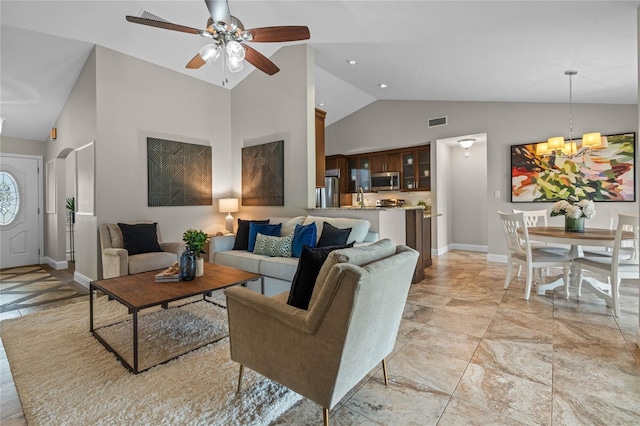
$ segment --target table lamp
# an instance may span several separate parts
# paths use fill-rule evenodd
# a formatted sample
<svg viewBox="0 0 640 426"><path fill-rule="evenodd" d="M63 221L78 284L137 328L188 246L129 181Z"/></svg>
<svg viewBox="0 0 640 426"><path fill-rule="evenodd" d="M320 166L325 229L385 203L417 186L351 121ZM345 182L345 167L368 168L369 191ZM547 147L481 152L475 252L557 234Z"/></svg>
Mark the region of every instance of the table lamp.
<svg viewBox="0 0 640 426"><path fill-rule="evenodd" d="M227 198L225 199L219 199L219 212L223 213L226 212L228 213L225 220L226 228L229 232L233 233L234 229L234 219L231 213L238 212L238 198Z"/></svg>

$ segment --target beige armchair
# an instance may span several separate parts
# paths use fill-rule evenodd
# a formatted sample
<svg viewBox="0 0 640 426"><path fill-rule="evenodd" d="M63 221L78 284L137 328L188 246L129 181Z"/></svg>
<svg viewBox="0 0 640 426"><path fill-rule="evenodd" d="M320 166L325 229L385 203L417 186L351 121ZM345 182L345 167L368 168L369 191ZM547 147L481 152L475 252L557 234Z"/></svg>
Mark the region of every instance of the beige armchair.
<svg viewBox="0 0 640 426"><path fill-rule="evenodd" d="M396 246L391 240L385 239L370 245L333 251L323 265L316 281L308 311L296 308L287 304L287 292L270 298L241 287L226 288L229 324L231 359L241 364L238 387L240 393L243 368L245 366L285 386L322 406L324 423L328 424L329 410L379 363L382 363L385 385L387 380L385 359L393 349L418 256L418 252L406 246Z"/></svg>
<svg viewBox="0 0 640 426"><path fill-rule="evenodd" d="M142 253L130 255L124 247L123 235L119 226L116 224L109 223L100 225L99 230L102 259L102 270L104 279L109 278L166 268L170 266L177 261L185 246L184 242L162 242L161 236L159 228L157 228L157 240L162 251L158 252ZM151 222L138 222L141 223L153 223Z"/></svg>

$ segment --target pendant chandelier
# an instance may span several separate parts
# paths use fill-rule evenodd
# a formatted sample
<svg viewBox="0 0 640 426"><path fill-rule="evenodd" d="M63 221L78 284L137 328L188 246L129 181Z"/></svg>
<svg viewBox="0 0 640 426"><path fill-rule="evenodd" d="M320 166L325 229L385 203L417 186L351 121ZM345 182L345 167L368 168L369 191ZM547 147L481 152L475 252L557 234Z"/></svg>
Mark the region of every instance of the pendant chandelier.
<svg viewBox="0 0 640 426"><path fill-rule="evenodd" d="M549 138L547 142L539 143L536 146L536 155L552 155L570 157L576 156L578 153L582 154L606 147L606 137L603 138L600 133L595 132L583 134L579 145L573 139L572 95L572 77L577 74L577 70L568 70L563 73L569 77L569 140L565 141L564 137L558 136Z"/></svg>

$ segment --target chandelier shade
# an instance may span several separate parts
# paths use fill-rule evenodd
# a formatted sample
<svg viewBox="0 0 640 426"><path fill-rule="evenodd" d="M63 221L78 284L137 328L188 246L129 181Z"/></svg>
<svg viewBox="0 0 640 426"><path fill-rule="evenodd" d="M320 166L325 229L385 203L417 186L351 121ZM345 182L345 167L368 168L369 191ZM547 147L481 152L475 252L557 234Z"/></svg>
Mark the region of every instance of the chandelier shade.
<svg viewBox="0 0 640 426"><path fill-rule="evenodd" d="M589 134L584 134L582 140L582 146L585 147L598 147L602 145L602 138L600 133L587 133Z"/></svg>

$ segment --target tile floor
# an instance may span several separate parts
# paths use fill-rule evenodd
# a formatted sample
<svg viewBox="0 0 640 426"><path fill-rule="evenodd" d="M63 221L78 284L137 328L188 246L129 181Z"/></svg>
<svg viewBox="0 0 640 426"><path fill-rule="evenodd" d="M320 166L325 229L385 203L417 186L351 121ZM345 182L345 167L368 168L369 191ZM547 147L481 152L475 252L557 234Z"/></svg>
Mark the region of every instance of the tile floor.
<svg viewBox="0 0 640 426"><path fill-rule="evenodd" d="M380 369L376 369L347 395L331 412L331 425L446 425L531 424L535 425L640 424L640 349L635 343L638 320L640 280L624 280L621 292L622 315L616 319L602 301L587 292L579 303L573 293L567 302L561 290L540 297L533 293L529 301L523 300L524 277L515 279L507 291L502 289L506 268L505 264L487 263L485 253L453 251L434 259L434 265L426 270L427 278L422 282L412 286L394 353L388 358L389 386L384 386ZM24 418L3 350L0 354L0 409L2 425L25 425ZM304 399L278 419L274 424L321 425L321 407Z"/></svg>

